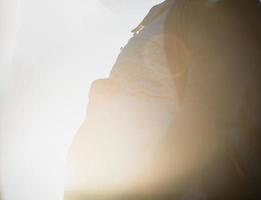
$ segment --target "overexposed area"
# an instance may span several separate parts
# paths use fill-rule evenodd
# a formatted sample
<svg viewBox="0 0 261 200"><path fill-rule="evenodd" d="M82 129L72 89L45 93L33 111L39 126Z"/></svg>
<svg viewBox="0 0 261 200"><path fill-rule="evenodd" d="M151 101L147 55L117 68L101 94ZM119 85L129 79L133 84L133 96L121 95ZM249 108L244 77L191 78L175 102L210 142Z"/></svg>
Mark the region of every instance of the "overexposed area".
<svg viewBox="0 0 261 200"><path fill-rule="evenodd" d="M88 92L91 82L96 79L107 77L116 59L121 47L125 45L131 35L130 30L136 26L154 4L161 2L160 0L59 0L0 0L0 154L1 158L0 169L0 200L61 200L63 195L64 163L67 151L77 130L84 119L88 96Z"/></svg>

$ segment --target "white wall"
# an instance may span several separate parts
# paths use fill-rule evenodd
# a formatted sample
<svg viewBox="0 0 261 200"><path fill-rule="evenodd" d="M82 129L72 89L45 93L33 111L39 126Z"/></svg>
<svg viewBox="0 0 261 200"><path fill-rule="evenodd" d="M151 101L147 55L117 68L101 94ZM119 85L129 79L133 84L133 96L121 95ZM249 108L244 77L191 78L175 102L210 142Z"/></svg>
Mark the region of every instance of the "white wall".
<svg viewBox="0 0 261 200"><path fill-rule="evenodd" d="M0 0L0 111L0 148L1 152L0 178L1 200L57 200L62 198L63 190L63 164L67 150L77 129L84 118L89 86L91 82L95 79L107 76L119 52L121 46L125 44L130 36L129 32L142 18L153 4L160 1L152 0L137 1L120 1L123 12L113 8L113 12L106 8L97 0L22 0ZM113 3L105 5L112 7Z"/></svg>

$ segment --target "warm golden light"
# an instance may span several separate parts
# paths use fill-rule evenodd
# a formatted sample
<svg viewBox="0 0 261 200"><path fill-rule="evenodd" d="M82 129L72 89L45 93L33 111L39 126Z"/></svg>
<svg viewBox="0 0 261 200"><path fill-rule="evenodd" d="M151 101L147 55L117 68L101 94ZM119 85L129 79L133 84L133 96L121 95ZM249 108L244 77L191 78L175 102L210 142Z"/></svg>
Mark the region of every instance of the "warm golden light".
<svg viewBox="0 0 261 200"><path fill-rule="evenodd" d="M85 191L92 193L96 191L100 194L105 193L138 192L144 192L147 190L153 190L152 186L158 181L156 176L163 176L161 164L165 157L160 158L164 153L160 152L166 136L159 133L167 133L174 116L175 107L172 99L149 98L145 96L130 95L122 93L119 93L109 98L105 95L106 101L102 101L104 103L96 103L95 99L91 99L90 102L86 120L83 124L78 133L69 156L67 172L68 172L67 186L67 190L75 192L76 191L80 192ZM100 96L104 94L99 90ZM102 97L99 97L100 101Z"/></svg>

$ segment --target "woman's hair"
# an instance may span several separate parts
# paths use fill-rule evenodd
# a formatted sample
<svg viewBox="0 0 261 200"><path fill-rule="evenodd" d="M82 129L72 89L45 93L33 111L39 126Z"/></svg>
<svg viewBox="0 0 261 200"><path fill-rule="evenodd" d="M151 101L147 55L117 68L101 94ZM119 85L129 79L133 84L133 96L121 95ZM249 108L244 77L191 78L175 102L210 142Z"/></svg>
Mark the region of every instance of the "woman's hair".
<svg viewBox="0 0 261 200"><path fill-rule="evenodd" d="M216 59L217 63L224 64L233 60L239 60L233 63L238 64L242 66L238 66L238 70L242 70L243 64L253 59L260 64L261 55L261 5L260 0L176 0L174 5L170 11L165 24L165 31L167 35L173 35L178 39L178 43L186 47L191 54L197 53L207 57L211 57L212 61ZM168 37L165 42L167 59L168 59L169 66L173 74L177 74L180 70L177 66L177 60L180 59L180 53L177 58L176 52L180 52L183 48L176 51L169 51L170 43ZM178 92L183 98L185 91L186 73L184 76L179 77L176 81ZM173 42L174 48L179 48L178 45ZM183 56L187 59L190 59L190 57ZM182 63L186 63L184 60ZM188 66L182 66L183 68Z"/></svg>
<svg viewBox="0 0 261 200"><path fill-rule="evenodd" d="M228 73L224 77L217 74L218 80L207 79L204 83L198 84L197 88L197 92L194 91L193 95L201 95L203 90L200 86L215 84L215 87L209 87L207 92L198 98L203 105L216 103L222 108L228 108L233 101L236 104L242 101L242 110L246 110L245 114L240 112L234 113L243 119L235 122L227 116L221 111L214 110L213 112L220 112L223 118L221 123L227 120L232 128L238 128L240 133L236 137L241 133L244 139L240 145L239 150L235 151L235 155L252 155L241 162L246 164L246 174L251 174L244 180L242 185L251 188L243 191L241 183L235 183L236 193L241 194L246 193L250 191L249 195L255 196L256 194L260 195L260 184L261 184L260 170L261 163L260 158L260 139L261 103L260 101L261 81L261 5L260 0L177 0L169 13L165 26L166 35L172 35L175 39L172 45L179 50L173 51L169 50L169 37L167 37L165 43L166 51L169 67L173 74L177 74L180 69L178 61L180 58L178 52L184 50L179 46L185 46L193 56L184 56L190 63L199 62L193 66L195 72L197 67L207 71L197 73L198 79L203 80L204 75L214 70L212 74L221 72ZM177 92L182 100L188 91L186 91L187 73L184 73L175 79ZM244 85L244 90L250 94L243 94L233 93L236 88ZM219 93L213 98L209 98L210 94ZM215 92L209 92L209 88L214 88ZM248 153L242 146L248 146ZM225 130L226 134L229 135L230 131ZM222 134L222 130L216 134ZM185 50L183 54L188 54ZM223 84L223 88L218 86ZM233 146L232 142L228 145ZM214 84L210 81L216 81ZM190 122L185 123L190 125ZM224 126L225 123L219 126ZM180 63L187 63L183 61ZM227 127L220 127L225 129ZM241 199L247 199L242 197ZM221 91L216 90L217 88Z"/></svg>
<svg viewBox="0 0 261 200"><path fill-rule="evenodd" d="M166 27L167 31L173 32L187 42L189 32L194 27L194 34L198 34L201 33L207 36L207 34L212 34L214 30L220 33L227 35L227 37L232 37L236 35L248 34L248 36L255 37L257 43L258 38L260 43L260 36L261 28L260 24L261 16L261 5L260 0L191 0L177 0L173 7L166 22Z"/></svg>

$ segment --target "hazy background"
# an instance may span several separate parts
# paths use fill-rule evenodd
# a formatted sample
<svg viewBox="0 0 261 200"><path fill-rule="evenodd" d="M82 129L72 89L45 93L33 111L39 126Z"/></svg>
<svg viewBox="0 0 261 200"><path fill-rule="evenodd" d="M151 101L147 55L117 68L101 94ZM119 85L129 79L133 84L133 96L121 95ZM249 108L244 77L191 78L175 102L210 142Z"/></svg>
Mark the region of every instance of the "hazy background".
<svg viewBox="0 0 261 200"><path fill-rule="evenodd" d="M154 0L72 0L0 0L0 156L1 160L0 167L0 200L57 200L62 198L63 192L63 166L67 150L79 126L84 118L89 87L93 80L107 76L120 50L131 36L130 30L135 27L147 12L151 6L162 1Z"/></svg>

